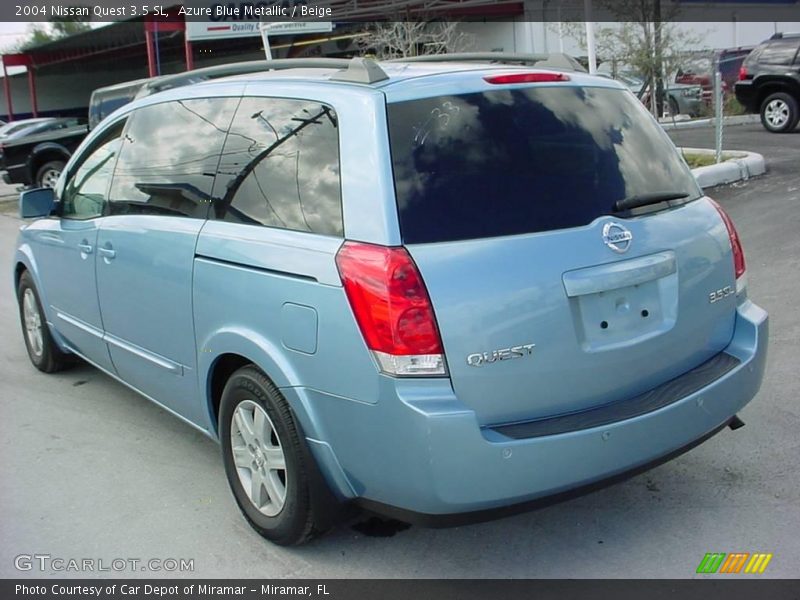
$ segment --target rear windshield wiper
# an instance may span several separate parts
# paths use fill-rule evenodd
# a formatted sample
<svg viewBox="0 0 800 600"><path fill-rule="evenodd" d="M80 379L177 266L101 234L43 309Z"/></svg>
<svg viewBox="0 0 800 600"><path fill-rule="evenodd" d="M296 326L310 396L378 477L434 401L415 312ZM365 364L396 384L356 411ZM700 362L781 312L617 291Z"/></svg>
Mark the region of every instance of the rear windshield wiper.
<svg viewBox="0 0 800 600"><path fill-rule="evenodd" d="M619 212L645 206L656 204L667 201L682 199L687 197L691 194L681 191L662 191L635 195L616 201L614 207L615 212Z"/></svg>

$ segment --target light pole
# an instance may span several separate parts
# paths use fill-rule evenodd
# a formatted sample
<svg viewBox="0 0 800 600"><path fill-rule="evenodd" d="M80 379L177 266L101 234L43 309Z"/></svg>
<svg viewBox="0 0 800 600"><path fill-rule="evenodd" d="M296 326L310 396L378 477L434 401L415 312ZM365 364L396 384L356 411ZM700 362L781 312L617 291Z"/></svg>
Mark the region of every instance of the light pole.
<svg viewBox="0 0 800 600"><path fill-rule="evenodd" d="M592 0L584 0L584 6L586 33L588 59L589 73L593 74L597 71L594 29L594 23L592 17Z"/></svg>

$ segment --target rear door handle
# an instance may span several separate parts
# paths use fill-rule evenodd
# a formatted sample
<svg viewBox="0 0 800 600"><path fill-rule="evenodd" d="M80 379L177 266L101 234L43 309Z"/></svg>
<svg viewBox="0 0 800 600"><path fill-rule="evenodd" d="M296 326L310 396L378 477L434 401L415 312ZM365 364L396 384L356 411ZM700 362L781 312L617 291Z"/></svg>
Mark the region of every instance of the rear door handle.
<svg viewBox="0 0 800 600"><path fill-rule="evenodd" d="M89 254L91 254L93 250L93 246L87 242L85 241L83 242L78 244L78 248L80 249L82 253Z"/></svg>
<svg viewBox="0 0 800 600"><path fill-rule="evenodd" d="M99 247L98 250L100 254L102 254L105 259L110 260L115 258L116 254L115 250L109 247Z"/></svg>

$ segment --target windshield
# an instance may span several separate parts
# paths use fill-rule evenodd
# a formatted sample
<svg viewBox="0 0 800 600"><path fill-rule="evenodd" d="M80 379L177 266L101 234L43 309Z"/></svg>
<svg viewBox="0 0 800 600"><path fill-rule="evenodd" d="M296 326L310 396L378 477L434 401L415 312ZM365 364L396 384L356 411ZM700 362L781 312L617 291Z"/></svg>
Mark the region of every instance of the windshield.
<svg viewBox="0 0 800 600"><path fill-rule="evenodd" d="M614 213L617 200L660 192L686 193L684 203L701 195L693 176L665 133L630 92L615 89L575 87L530 87L399 102L388 105L388 119L397 202L402 236L406 243L438 242L538 232L586 225L598 217ZM650 207L627 212L623 216L654 210Z"/></svg>

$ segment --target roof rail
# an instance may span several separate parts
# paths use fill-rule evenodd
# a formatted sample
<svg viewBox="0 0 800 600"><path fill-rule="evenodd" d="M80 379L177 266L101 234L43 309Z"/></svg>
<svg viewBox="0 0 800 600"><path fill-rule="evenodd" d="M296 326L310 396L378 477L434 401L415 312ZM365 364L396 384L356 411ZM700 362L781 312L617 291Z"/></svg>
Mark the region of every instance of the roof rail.
<svg viewBox="0 0 800 600"><path fill-rule="evenodd" d="M539 67L551 68L585 72L587 70L573 57L564 53L534 54L495 52L468 52L462 53L427 55L394 59L386 62L481 62L532 65Z"/></svg>
<svg viewBox="0 0 800 600"><path fill-rule="evenodd" d="M145 81L137 94L138 98L177 87L217 78L276 70L307 68L328 68L341 70L330 79L335 80L369 84L388 79L388 75L372 59L356 58L351 59L339 58L295 58L291 59L280 59L248 61L212 66L170 75L155 77Z"/></svg>
<svg viewBox="0 0 800 600"><path fill-rule="evenodd" d="M358 57L350 59L349 64L346 70L338 72L331 76L329 80L338 81L344 81L370 84L389 79L389 77L373 59Z"/></svg>
<svg viewBox="0 0 800 600"><path fill-rule="evenodd" d="M230 76L262 72L270 70L278 70L298 68L322 68L345 69L350 65L350 59L322 58L296 58L294 59L281 59L248 61L212 66L170 75L152 78L143 85L147 95L175 87L207 80Z"/></svg>

